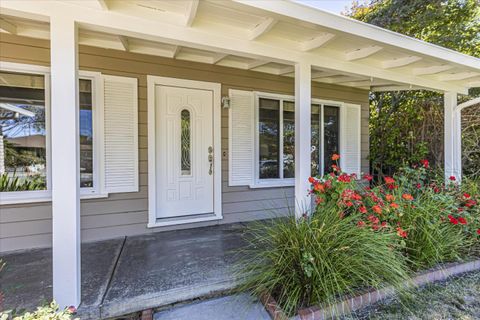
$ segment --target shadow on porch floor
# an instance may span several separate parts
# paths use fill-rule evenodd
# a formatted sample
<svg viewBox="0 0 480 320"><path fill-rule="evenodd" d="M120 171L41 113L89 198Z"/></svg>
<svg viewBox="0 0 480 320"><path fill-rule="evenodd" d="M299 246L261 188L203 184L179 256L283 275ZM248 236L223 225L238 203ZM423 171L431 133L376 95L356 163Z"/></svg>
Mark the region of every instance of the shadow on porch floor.
<svg viewBox="0 0 480 320"><path fill-rule="evenodd" d="M237 257L234 251L243 245L242 236L243 224L228 225L164 232L82 244L82 303L79 308L79 316L83 319L96 319L118 316L137 311L216 294L234 288L235 282L232 268ZM8 264L0 276L0 288L5 294L4 308L30 309L52 298L52 266L50 249L36 249L0 256Z"/></svg>

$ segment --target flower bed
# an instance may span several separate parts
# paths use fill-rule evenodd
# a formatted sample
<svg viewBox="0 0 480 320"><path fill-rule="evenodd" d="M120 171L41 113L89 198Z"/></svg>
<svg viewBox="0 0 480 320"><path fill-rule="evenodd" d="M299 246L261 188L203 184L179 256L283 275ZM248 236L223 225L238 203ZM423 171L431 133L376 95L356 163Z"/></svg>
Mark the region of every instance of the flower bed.
<svg viewBox="0 0 480 320"><path fill-rule="evenodd" d="M480 232L479 185L466 181L460 185L453 178L446 184L429 167L428 161L424 160L419 165L404 169L393 177L385 177L381 184L373 185L371 176L365 175L360 182L356 176L343 173L337 163L330 174L323 177L310 177L311 193L317 207L310 213L305 213L301 219L274 220L251 227L246 238L250 245L245 249L247 258L243 263L243 272L247 279L243 287L259 295L264 293L273 298L285 315L294 315L298 310L317 305L337 305L346 296L355 296L359 293L389 287L396 288L400 295L407 294L404 283L416 272L428 269L436 265L479 256ZM338 161L339 156L334 155L333 160Z"/></svg>

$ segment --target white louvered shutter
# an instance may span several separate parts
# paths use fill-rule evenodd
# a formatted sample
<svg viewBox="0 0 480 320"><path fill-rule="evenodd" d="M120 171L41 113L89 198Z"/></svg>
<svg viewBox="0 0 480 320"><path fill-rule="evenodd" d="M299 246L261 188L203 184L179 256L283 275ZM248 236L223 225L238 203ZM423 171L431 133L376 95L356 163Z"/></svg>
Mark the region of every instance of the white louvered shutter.
<svg viewBox="0 0 480 320"><path fill-rule="evenodd" d="M114 76L103 76L104 80L104 137L105 159L105 188L108 193L121 192L138 192L138 181L139 177L138 168L138 106L137 79L133 78Z"/></svg>
<svg viewBox="0 0 480 320"><path fill-rule="evenodd" d="M250 91L233 90L229 90L230 101L229 118L229 186L236 186L251 185L253 181L254 171L254 119L254 93Z"/></svg>
<svg viewBox="0 0 480 320"><path fill-rule="evenodd" d="M342 115L340 121L341 133L340 131L341 145L341 167L343 171L350 174L355 173L359 178L361 171L361 105L345 104L341 111Z"/></svg>

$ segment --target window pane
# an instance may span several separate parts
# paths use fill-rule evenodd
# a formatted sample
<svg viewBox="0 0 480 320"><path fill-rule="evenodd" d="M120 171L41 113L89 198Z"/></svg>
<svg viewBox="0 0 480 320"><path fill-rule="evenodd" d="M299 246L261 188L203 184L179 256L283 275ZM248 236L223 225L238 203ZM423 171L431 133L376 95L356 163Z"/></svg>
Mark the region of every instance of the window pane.
<svg viewBox="0 0 480 320"><path fill-rule="evenodd" d="M93 125L92 102L92 81L88 80L80 79L79 86L80 113L79 111L80 126L80 187L85 188L90 187L94 187L93 170Z"/></svg>
<svg viewBox="0 0 480 320"><path fill-rule="evenodd" d="M280 111L280 105L278 100L266 99L261 98L259 101L259 172L259 179L279 178L279 141Z"/></svg>
<svg viewBox="0 0 480 320"><path fill-rule="evenodd" d="M182 110L181 113L181 169L182 175L191 175L191 135L190 112L187 110Z"/></svg>
<svg viewBox="0 0 480 320"><path fill-rule="evenodd" d="M312 105L311 118L311 176L318 176L320 173L320 132L320 105Z"/></svg>
<svg viewBox="0 0 480 320"><path fill-rule="evenodd" d="M325 156L324 163L325 173L331 172L331 167L334 163L331 158L333 154L339 153L339 108L331 106L324 106L324 158Z"/></svg>
<svg viewBox="0 0 480 320"><path fill-rule="evenodd" d="M294 102L284 101L283 104L283 167L284 165L283 172L284 178L294 178L295 168L295 161L294 157L295 153L295 113L294 115L295 106Z"/></svg>
<svg viewBox="0 0 480 320"><path fill-rule="evenodd" d="M0 72L0 192L13 191L45 190L47 185L46 136L44 77L40 75Z"/></svg>

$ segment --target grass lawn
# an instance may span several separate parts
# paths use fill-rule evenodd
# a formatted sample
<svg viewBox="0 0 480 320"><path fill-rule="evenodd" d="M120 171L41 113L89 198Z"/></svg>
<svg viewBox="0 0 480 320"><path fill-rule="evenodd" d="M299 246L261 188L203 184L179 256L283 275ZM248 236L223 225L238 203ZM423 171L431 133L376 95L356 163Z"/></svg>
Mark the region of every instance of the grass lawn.
<svg viewBox="0 0 480 320"><path fill-rule="evenodd" d="M395 299L390 299L362 310L353 315L343 318L344 320L357 319L433 319L459 319L466 320L480 319L480 272L474 272L457 277L452 278L445 282L429 285L418 290L414 295L412 301L407 304L403 304Z"/></svg>

